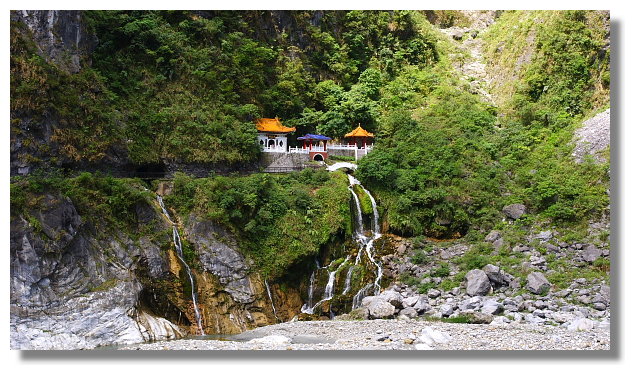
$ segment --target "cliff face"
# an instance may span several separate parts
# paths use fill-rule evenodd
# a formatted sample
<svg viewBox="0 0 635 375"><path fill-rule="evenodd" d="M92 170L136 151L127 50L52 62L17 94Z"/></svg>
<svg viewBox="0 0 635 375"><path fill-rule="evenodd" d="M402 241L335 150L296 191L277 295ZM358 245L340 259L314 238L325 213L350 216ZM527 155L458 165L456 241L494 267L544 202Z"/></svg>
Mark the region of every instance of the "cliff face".
<svg viewBox="0 0 635 375"><path fill-rule="evenodd" d="M189 283L184 276L182 265L176 256L171 241L171 228L154 203L138 204L136 212L137 223L155 234L137 235L102 226L81 217L70 199L60 195L44 194L37 198L41 207L11 219L11 348L16 349L73 349L183 337L195 324ZM206 333L236 333L276 321L264 283L237 249L236 240L223 229L197 217L189 217L184 232L194 251L193 264L195 283ZM299 294L290 289L284 292L274 287L278 316L289 319L301 304Z"/></svg>
<svg viewBox="0 0 635 375"><path fill-rule="evenodd" d="M78 73L84 65L90 64L90 54L97 45L97 39L95 35L87 31L86 27L82 19L81 11L37 10L22 10L11 12L11 21L16 21L24 23L32 34L32 38L36 45L39 53L47 62L54 64L63 70L72 73Z"/></svg>

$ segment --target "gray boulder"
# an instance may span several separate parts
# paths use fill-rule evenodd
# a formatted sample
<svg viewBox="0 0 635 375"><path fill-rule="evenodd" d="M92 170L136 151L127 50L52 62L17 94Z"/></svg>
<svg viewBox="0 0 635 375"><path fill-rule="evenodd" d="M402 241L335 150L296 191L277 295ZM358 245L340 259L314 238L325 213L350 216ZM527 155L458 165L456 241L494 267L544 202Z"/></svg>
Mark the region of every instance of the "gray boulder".
<svg viewBox="0 0 635 375"><path fill-rule="evenodd" d="M581 255L583 260L587 262L592 263L602 256L602 254L601 250L597 249L595 245L590 244L584 246Z"/></svg>
<svg viewBox="0 0 635 375"><path fill-rule="evenodd" d="M485 238L484 240L487 242L493 242L501 238L501 234L500 231L496 230L492 230Z"/></svg>
<svg viewBox="0 0 635 375"><path fill-rule="evenodd" d="M466 274L465 278L467 282L467 294L471 296L483 296L488 294L492 288L489 279L484 271L477 269L475 269L470 271Z"/></svg>
<svg viewBox="0 0 635 375"><path fill-rule="evenodd" d="M439 311L442 317L449 317L454 311L456 307L450 304L443 304L439 309Z"/></svg>
<svg viewBox="0 0 635 375"><path fill-rule="evenodd" d="M505 286L509 284L510 278L497 266L489 264L481 268L486 274L490 282L494 286Z"/></svg>
<svg viewBox="0 0 635 375"><path fill-rule="evenodd" d="M375 299L368 305L369 314L372 319L380 319L392 317L395 314L396 310L395 306L388 302L379 299Z"/></svg>
<svg viewBox="0 0 635 375"><path fill-rule="evenodd" d="M419 300L419 298L422 296L415 295L413 296L404 298L403 301L403 306L406 307L411 307L415 305Z"/></svg>
<svg viewBox="0 0 635 375"><path fill-rule="evenodd" d="M401 316L405 316L412 319L418 316L418 312L412 307L406 307L400 311L398 315Z"/></svg>
<svg viewBox="0 0 635 375"><path fill-rule="evenodd" d="M473 310L478 309L482 304L482 297L480 296L475 296L471 298L460 303L458 307L460 311Z"/></svg>
<svg viewBox="0 0 635 375"><path fill-rule="evenodd" d="M521 204L512 204L505 206L502 210L502 211L507 217L511 219L516 220L523 216L526 212L526 208L525 205Z"/></svg>
<svg viewBox="0 0 635 375"><path fill-rule="evenodd" d="M427 299L423 296L420 296L417 301L412 307L419 313L423 313L432 309Z"/></svg>
<svg viewBox="0 0 635 375"><path fill-rule="evenodd" d="M543 231L533 236L534 239L537 239L542 241L546 241L550 240L553 236L553 234L551 231L547 230L548 231Z"/></svg>
<svg viewBox="0 0 635 375"><path fill-rule="evenodd" d="M504 245L504 240L503 238L499 238L492 243L492 244L495 250L500 250Z"/></svg>
<svg viewBox="0 0 635 375"><path fill-rule="evenodd" d="M427 294L428 297L433 299L438 298L441 294L441 292L439 290L435 289L430 289Z"/></svg>
<svg viewBox="0 0 635 375"><path fill-rule="evenodd" d="M481 309L481 312L492 315L497 315L503 312L503 305L495 300L491 299L487 299L489 300L485 300Z"/></svg>
<svg viewBox="0 0 635 375"><path fill-rule="evenodd" d="M403 296L399 293L393 290L386 290L378 296L378 298L393 305L395 308L399 309L403 307Z"/></svg>
<svg viewBox="0 0 635 375"><path fill-rule="evenodd" d="M542 273L538 272L531 272L527 277L527 283L526 288L532 293L540 295L546 293L551 289L551 285Z"/></svg>

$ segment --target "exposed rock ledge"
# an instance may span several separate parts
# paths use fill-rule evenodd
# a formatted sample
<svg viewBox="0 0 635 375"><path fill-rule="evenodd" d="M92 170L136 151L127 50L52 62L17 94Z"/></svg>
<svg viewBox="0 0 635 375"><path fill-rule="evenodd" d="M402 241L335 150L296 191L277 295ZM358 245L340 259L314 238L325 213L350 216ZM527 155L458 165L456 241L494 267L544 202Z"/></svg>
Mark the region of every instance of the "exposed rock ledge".
<svg viewBox="0 0 635 375"><path fill-rule="evenodd" d="M599 162L603 162L606 160L599 154L610 145L610 108L583 122L583 126L575 131L576 144L572 154L577 163L581 163L584 159L586 155L589 155Z"/></svg>

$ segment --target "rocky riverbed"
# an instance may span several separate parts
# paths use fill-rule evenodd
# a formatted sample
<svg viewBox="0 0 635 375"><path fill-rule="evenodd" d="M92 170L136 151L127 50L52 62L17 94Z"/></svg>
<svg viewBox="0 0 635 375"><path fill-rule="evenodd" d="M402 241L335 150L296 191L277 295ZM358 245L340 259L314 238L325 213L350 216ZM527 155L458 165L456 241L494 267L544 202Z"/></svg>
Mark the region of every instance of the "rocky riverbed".
<svg viewBox="0 0 635 375"><path fill-rule="evenodd" d="M503 326L478 324L462 324L420 320L395 320L331 321L297 321L262 327L220 340L185 339L133 345L120 348L122 350L610 350L610 334L608 326L596 326L587 330L575 329L553 326L514 323Z"/></svg>

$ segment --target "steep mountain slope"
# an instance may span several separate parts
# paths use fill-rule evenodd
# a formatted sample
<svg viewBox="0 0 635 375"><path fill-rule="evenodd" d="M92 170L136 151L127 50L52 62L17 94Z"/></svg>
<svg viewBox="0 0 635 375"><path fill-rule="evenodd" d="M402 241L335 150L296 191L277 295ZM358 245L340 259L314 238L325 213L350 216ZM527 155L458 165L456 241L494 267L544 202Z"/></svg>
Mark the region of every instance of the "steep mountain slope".
<svg viewBox="0 0 635 375"><path fill-rule="evenodd" d="M397 281L402 284L385 291L393 313L446 317L483 307L482 300L469 304L468 273L476 269L485 287L510 312L522 312L530 320L534 310L566 308L564 316L549 313L547 323L568 323L574 314L609 320L607 289L610 265L608 118L610 48L607 13L598 11L349 11L23 11L11 13L11 343L16 348L88 347L178 336L196 330L193 290L198 293L205 333L232 333L282 320L325 318L351 310L350 280L358 290L375 277L363 269L349 279L345 271L360 251L354 237L357 216L351 190L360 201L360 220L368 221L374 207L359 185L352 189L344 173L310 170L284 175L259 174L254 118L278 115L299 133L316 132L338 138L359 123L377 135L374 150L360 161L355 175L374 196L381 221L373 230L384 234L375 244L382 289ZM192 267L192 284L178 255L172 228L150 189L160 193L182 239L183 260ZM314 293L325 295L337 294L311 316L298 313ZM133 177L149 173L172 178L168 183L106 176ZM585 142L591 145L592 157L582 157ZM208 178L194 178L182 173L194 170ZM530 279L543 282L537 289Z"/></svg>

